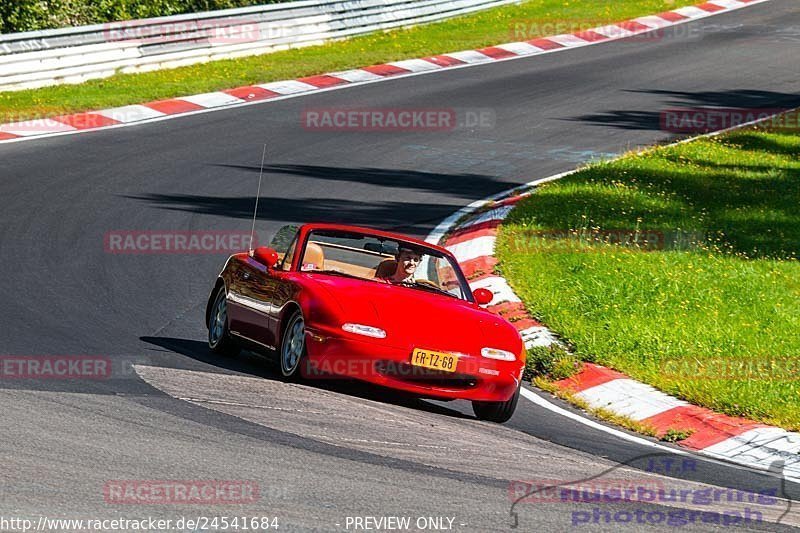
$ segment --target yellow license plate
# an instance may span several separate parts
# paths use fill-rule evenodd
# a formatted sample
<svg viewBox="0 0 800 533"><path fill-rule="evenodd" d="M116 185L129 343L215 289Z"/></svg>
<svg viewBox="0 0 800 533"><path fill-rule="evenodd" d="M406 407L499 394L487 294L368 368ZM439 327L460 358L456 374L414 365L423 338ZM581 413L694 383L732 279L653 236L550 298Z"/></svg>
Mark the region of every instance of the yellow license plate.
<svg viewBox="0 0 800 533"><path fill-rule="evenodd" d="M455 372L458 360L458 356L452 354L422 349L414 349L411 360L412 365L420 367L448 372Z"/></svg>

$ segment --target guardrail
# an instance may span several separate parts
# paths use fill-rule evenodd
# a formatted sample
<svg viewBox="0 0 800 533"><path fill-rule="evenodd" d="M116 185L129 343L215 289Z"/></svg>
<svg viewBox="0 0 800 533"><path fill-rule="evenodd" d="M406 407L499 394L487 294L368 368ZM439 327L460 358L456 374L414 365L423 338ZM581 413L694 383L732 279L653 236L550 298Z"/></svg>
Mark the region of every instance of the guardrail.
<svg viewBox="0 0 800 533"><path fill-rule="evenodd" d="M240 57L317 44L380 30L386 30L426 23L521 1L516 0L303 0L278 4L52 30L0 35L0 91L19 90L107 77L117 73L130 73L177 67L219 59Z"/></svg>

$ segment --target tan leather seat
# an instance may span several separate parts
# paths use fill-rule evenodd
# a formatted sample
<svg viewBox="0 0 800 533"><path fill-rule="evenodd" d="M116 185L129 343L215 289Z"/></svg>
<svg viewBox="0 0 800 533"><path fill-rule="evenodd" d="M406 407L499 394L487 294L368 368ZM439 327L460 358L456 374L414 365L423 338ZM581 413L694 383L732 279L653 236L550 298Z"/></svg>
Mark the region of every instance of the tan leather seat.
<svg viewBox="0 0 800 533"><path fill-rule="evenodd" d="M375 276L377 278L388 278L392 276L395 272L397 267L397 260L389 258L384 260L377 266Z"/></svg>
<svg viewBox="0 0 800 533"><path fill-rule="evenodd" d="M306 247L305 253L301 265L301 270L305 271L318 270L325 270L325 264L324 252L321 246L313 242L309 242Z"/></svg>

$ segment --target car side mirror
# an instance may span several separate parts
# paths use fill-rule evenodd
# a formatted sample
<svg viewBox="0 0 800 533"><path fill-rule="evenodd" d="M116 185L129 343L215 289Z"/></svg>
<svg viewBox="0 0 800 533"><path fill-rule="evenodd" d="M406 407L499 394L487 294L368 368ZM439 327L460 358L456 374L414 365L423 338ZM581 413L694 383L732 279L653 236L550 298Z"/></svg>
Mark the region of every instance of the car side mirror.
<svg viewBox="0 0 800 533"><path fill-rule="evenodd" d="M257 247L252 253L253 259L270 269L274 268L279 260L279 255L273 248L265 247Z"/></svg>
<svg viewBox="0 0 800 533"><path fill-rule="evenodd" d="M473 295L477 304L481 305L485 305L490 303L494 298L494 294L489 290L485 288L478 288L473 291Z"/></svg>

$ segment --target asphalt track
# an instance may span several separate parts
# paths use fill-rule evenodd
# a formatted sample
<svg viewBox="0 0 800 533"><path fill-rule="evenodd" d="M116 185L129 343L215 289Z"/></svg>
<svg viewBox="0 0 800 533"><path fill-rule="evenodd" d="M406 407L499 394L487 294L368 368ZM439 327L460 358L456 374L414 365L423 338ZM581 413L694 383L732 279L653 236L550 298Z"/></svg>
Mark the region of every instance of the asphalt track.
<svg viewBox="0 0 800 533"><path fill-rule="evenodd" d="M650 449L617 439L523 402L511 422L502 427L474 421L466 404L415 401L345 382L291 385L277 379L272 365L247 353L234 360L217 359L205 349L203 318L206 295L225 257L220 255L130 255L105 253L103 236L113 230L248 230L263 142L270 144L257 231L263 241L285 222L335 221L389 228L424 237L441 219L467 203L533 179L568 170L582 162L671 138L659 128L659 110L678 106L792 107L799 106L800 9L795 0L778 0L698 22L694 30L658 39L620 41L542 56L403 79L132 127L0 146L2 309L0 355L88 354L109 356L115 365L111 379L74 381L3 379L0 497L2 516L101 518L144 516L171 518L206 515L279 516L283 530L344 531L347 516L449 516L458 531L508 530L512 521L509 480L575 480L597 475L637 483L658 478L691 490L703 483L752 491L778 485L774 478L700 460L686 468L664 468L663 456L655 457L661 472L644 472ZM457 109L460 115L487 111L493 125L445 132L316 132L302 128L300 117L305 109L352 107ZM257 503L227 506L109 504L102 499L105 482L122 479L167 480L255 480L262 494ZM563 531L592 506L585 504L522 504L514 507L522 530ZM643 525L601 520L575 528L596 530L643 529ZM666 510L665 504L617 503L602 506L605 511ZM784 524L800 524L796 508L784 517ZM776 531L778 525L752 523L747 528ZM691 529L720 529L712 524L695 524ZM706 506L672 504L677 508L710 509ZM795 498L797 486L784 487Z"/></svg>

